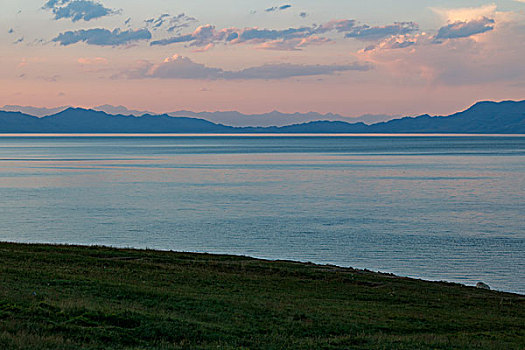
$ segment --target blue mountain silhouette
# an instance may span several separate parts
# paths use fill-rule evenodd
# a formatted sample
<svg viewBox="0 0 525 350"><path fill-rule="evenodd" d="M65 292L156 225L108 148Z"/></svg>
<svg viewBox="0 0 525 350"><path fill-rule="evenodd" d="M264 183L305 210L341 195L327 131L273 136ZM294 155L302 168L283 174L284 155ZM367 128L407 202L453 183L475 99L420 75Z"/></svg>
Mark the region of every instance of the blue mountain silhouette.
<svg viewBox="0 0 525 350"><path fill-rule="evenodd" d="M477 103L467 110L448 116L434 116L424 115L416 117L407 117L369 125L362 123L349 123L341 121L319 121L276 127L235 127L214 123L203 119L186 117L173 117L165 114L161 115L153 115L147 114L140 116L111 115L104 112L78 108L70 108L55 114L40 118L18 112L10 112L0 111L0 133L474 133L485 134L489 133L518 134L525 134L525 101L514 101L492 102L485 101Z"/></svg>

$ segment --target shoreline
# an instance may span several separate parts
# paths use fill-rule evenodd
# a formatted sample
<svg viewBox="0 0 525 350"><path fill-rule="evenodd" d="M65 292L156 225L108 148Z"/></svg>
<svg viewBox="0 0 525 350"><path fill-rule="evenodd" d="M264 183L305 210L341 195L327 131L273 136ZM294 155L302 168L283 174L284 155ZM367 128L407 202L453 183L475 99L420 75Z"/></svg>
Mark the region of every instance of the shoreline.
<svg viewBox="0 0 525 350"><path fill-rule="evenodd" d="M273 263L283 262L284 263L303 264L306 266L315 266L320 268L335 269L340 269L341 271L371 273L391 278L395 278L432 283L441 283L449 285L455 285L468 288L477 288L476 286L458 282L439 279L435 279L413 276L407 276L386 271L376 270L372 270L365 267L356 267L311 261L307 261L282 258L271 258L241 254L222 252L186 251L180 251L169 249L149 248L147 247L143 248L94 244L92 245L87 244L51 243L27 242L5 241L0 241L0 245L5 244L52 247L72 248L109 249L119 251L150 252L181 254L192 254L198 256L208 256L225 257L245 259L252 259L260 262ZM525 297L525 293L520 293L515 291L501 290L489 285L491 291L495 292L511 294ZM480 281L479 282L485 283L486 281Z"/></svg>
<svg viewBox="0 0 525 350"><path fill-rule="evenodd" d="M518 138L525 137L525 134L521 134L517 133L513 134L473 133L475 134L463 133L120 133L117 132L113 133L0 133L0 137L6 138L13 137L25 137L29 138L34 137L92 137L158 137L236 137L242 138L271 137L365 137L450 137L509 137Z"/></svg>

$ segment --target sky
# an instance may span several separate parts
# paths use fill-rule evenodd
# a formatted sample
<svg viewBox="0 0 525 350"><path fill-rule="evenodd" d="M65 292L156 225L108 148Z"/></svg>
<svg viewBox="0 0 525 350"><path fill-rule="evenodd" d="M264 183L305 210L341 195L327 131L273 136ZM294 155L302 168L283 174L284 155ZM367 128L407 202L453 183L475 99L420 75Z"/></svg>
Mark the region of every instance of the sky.
<svg viewBox="0 0 525 350"><path fill-rule="evenodd" d="M0 0L0 105L28 105L40 107L72 106L89 107L106 104L156 112L236 110L245 113L263 113L268 111L337 113L347 116L366 114L416 115L420 114L445 115L465 108L479 100L525 100L525 0L486 1L386 0L194 0L190 1L158 0L141 1L113 0Z"/></svg>

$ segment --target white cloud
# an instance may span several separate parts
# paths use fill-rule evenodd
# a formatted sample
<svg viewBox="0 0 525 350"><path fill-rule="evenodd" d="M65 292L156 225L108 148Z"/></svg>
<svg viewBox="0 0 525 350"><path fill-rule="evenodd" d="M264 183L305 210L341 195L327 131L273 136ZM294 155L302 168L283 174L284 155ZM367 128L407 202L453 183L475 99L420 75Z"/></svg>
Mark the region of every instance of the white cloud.
<svg viewBox="0 0 525 350"><path fill-rule="evenodd" d="M448 23L461 22L468 22L474 20L478 20L484 17L493 19L495 16L497 8L497 4L489 4L482 6L478 7L460 8L447 9L443 8L431 8L435 13L442 17L444 21Z"/></svg>

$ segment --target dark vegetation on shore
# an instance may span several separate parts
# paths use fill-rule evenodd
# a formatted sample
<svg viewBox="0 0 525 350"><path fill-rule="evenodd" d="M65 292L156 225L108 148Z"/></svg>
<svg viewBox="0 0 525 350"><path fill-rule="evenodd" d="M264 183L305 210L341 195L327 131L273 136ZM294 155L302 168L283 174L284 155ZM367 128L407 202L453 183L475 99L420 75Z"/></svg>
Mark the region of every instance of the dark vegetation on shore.
<svg viewBox="0 0 525 350"><path fill-rule="evenodd" d="M0 349L103 349L120 348L143 349L199 348L330 349L423 349L523 349L525 345L525 296L478 289L450 283L429 282L358 270L285 261L265 261L245 257L72 246L30 245L0 243Z"/></svg>

